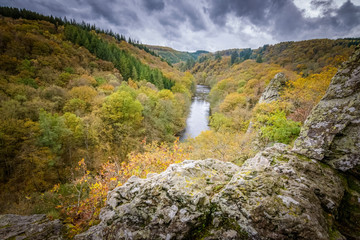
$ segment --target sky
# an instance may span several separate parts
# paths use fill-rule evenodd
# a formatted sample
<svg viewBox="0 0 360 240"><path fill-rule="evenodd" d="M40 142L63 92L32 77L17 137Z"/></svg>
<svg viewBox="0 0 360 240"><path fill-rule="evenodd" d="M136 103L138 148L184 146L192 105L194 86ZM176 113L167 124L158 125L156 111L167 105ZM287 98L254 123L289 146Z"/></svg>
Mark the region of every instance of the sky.
<svg viewBox="0 0 360 240"><path fill-rule="evenodd" d="M295 41L318 38L331 38L360 37L360 0L0 0L0 6L8 6L20 8L24 8L44 14L73 19L79 22L84 21L104 29L108 29L140 41L145 44L167 46L182 51L208 50L212 52L220 50L235 48L257 48L267 44L273 44L285 41Z"/></svg>

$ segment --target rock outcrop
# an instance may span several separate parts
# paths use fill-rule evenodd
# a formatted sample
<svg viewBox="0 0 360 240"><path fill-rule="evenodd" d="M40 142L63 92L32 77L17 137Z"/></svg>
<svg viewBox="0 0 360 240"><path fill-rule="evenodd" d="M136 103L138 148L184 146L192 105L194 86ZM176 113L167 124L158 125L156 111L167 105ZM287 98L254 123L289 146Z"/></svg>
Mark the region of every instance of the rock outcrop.
<svg viewBox="0 0 360 240"><path fill-rule="evenodd" d="M283 89L285 86L287 81L288 81L284 74L280 72L281 73L277 73L267 86L262 94L259 99L258 103L270 103L279 99L280 98L280 94ZM251 121L250 120L248 128L246 132L250 134L253 130L253 122Z"/></svg>
<svg viewBox="0 0 360 240"><path fill-rule="evenodd" d="M279 99L281 90L285 87L286 82L288 81L284 74L282 73L277 73L267 86L261 96L259 100L259 103L270 103Z"/></svg>
<svg viewBox="0 0 360 240"><path fill-rule="evenodd" d="M92 228L88 232L78 235L75 239L259 239L329 239L334 236L341 240L341 234L335 230L333 215L337 215L337 209L340 204L344 190L340 179L330 167L325 167L316 161L301 157L290 152L287 146L282 144L277 144L273 147L269 148L246 161L242 167L212 159L185 162L172 165L162 174L154 174L145 179L133 177L123 186L117 188L109 193L107 205L101 212L101 224Z"/></svg>
<svg viewBox="0 0 360 240"><path fill-rule="evenodd" d="M145 179L134 177L130 178L126 184L111 191L108 195L107 207L102 210L100 217L102 221L100 225L96 226L85 233L77 236L76 239L191 239L195 238L197 234L201 234L202 230L209 220L213 210L211 200L216 193L220 192L223 187L229 182L234 174L241 169L233 164L210 159L202 161L185 161L181 163L172 165L165 171L159 174L152 174Z"/></svg>
<svg viewBox="0 0 360 240"><path fill-rule="evenodd" d="M0 215L0 239L7 240L13 239L20 240L24 239L39 240L47 239L52 240L59 240L63 239L62 234L63 224L58 220L50 221L45 215L41 214L26 216L15 215L11 214L5 215Z"/></svg>
<svg viewBox="0 0 360 240"><path fill-rule="evenodd" d="M325 95L319 103L313 110L307 119L301 132L299 138L295 141L294 151L311 158L323 161L335 168L345 172L350 171L354 174L360 177L360 50L357 50L332 79L331 83Z"/></svg>

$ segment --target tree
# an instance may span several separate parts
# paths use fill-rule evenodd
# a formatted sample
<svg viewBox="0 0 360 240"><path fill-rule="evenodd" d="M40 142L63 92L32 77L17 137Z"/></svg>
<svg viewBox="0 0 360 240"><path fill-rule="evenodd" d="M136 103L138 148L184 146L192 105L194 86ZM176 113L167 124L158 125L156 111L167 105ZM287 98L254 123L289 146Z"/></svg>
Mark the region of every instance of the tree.
<svg viewBox="0 0 360 240"><path fill-rule="evenodd" d="M106 142L107 140L115 151L115 152L120 157L121 161L125 159L126 155L131 151L134 146L138 136L141 131L140 126L143 119L142 113L143 107L141 103L129 92L120 90L110 95L102 106L100 115L103 122L103 131Z"/></svg>
<svg viewBox="0 0 360 240"><path fill-rule="evenodd" d="M257 63L262 63L263 62L262 58L260 54L258 54L256 60Z"/></svg>
<svg viewBox="0 0 360 240"><path fill-rule="evenodd" d="M47 113L46 111L41 111L39 115L39 120L40 130L41 134L39 138L39 144L45 147L49 147L55 154L61 154L63 147L62 138L70 133L68 129L66 127L64 123L63 118L56 114Z"/></svg>
<svg viewBox="0 0 360 240"><path fill-rule="evenodd" d="M231 55L231 60L230 65L232 65L238 61L239 55L237 51L233 51Z"/></svg>
<svg viewBox="0 0 360 240"><path fill-rule="evenodd" d="M215 60L220 61L222 58L219 52L216 52L215 56Z"/></svg>
<svg viewBox="0 0 360 240"><path fill-rule="evenodd" d="M225 130L231 127L232 123L232 120L224 115L220 113L215 113L210 117L210 121L209 125L217 131Z"/></svg>

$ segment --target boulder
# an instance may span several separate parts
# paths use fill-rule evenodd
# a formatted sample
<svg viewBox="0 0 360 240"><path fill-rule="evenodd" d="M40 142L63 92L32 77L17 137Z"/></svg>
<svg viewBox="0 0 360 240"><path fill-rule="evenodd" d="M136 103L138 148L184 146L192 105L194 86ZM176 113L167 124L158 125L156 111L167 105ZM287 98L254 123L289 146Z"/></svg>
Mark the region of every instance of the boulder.
<svg viewBox="0 0 360 240"><path fill-rule="evenodd" d="M247 160L239 172L235 174L230 182L225 186L223 190L212 199L212 203L218 206L218 215L231 219L237 223L240 228L247 232L249 239L345 239L337 230L333 223L344 192L344 188L340 178L333 169L316 161L291 152L285 144L276 144L257 154L254 158Z"/></svg>
<svg viewBox="0 0 360 240"><path fill-rule="evenodd" d="M356 240L360 240L360 181L353 176L349 175L345 177L347 185L346 190L338 211L339 214L338 219L338 225L340 225L342 234L348 238L346 239Z"/></svg>
<svg viewBox="0 0 360 240"><path fill-rule="evenodd" d="M83 234L77 235L75 239L258 239L283 239L287 238L308 239L328 239L334 236L342 237L333 227L332 222L342 198L344 190L340 179L331 168L323 166L316 161L304 158L290 152L287 146L282 144L278 144L246 161L242 167L212 159L195 161L189 160L182 163L172 165L164 172L160 174L154 174L145 179L133 177L124 185L111 191L108 196L107 206L101 211L101 223Z"/></svg>
<svg viewBox="0 0 360 240"><path fill-rule="evenodd" d="M101 223L83 234L77 235L75 239L192 239L195 235L196 229L201 229L208 220L212 210L211 201L212 197L218 192L230 181L232 177L240 168L232 163L227 163L211 159L200 161L193 161L187 160L181 163L170 165L167 170L159 174L151 174L145 179L141 179L134 176L129 179L123 186L116 188L108 194L107 206L102 211L100 215Z"/></svg>
<svg viewBox="0 0 360 240"><path fill-rule="evenodd" d="M13 239L20 240L24 239L39 240L47 239L52 240L59 240L63 239L62 234L63 226L60 220L56 220L52 221L47 218L46 215L40 214L25 216L10 214L5 215L0 215L0 239L8 240Z"/></svg>

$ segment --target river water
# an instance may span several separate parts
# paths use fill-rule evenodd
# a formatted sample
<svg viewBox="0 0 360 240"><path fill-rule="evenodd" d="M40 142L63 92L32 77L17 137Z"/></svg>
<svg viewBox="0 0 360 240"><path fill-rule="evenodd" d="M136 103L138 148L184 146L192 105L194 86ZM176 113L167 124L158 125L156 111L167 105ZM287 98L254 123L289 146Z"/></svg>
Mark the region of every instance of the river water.
<svg viewBox="0 0 360 240"><path fill-rule="evenodd" d="M210 106L209 102L207 100L207 96L209 95L210 89L208 86L202 85L196 85L196 92L194 97L193 97L189 115L186 122L186 128L184 132L180 137L180 141L184 141L188 138L193 138L199 135L203 131L209 130L208 122Z"/></svg>

